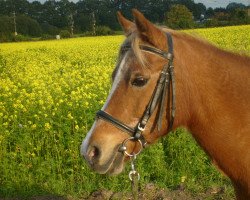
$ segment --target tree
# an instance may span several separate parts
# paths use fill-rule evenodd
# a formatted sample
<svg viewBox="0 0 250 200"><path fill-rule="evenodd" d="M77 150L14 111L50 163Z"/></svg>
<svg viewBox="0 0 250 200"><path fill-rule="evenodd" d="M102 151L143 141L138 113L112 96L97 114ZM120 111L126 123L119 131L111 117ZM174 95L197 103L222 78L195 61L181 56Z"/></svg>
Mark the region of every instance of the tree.
<svg viewBox="0 0 250 200"><path fill-rule="evenodd" d="M13 18L6 16L0 16L0 25L1 23L0 30L0 35L7 35L14 34L14 29Z"/></svg>
<svg viewBox="0 0 250 200"><path fill-rule="evenodd" d="M248 16L247 9L242 9L238 8L234 10L230 13L229 19L230 17L230 23L231 25L244 24L249 24L250 22L250 16Z"/></svg>
<svg viewBox="0 0 250 200"><path fill-rule="evenodd" d="M206 11L205 16L206 14L206 18L212 18L210 17L214 16L214 11L210 6Z"/></svg>
<svg viewBox="0 0 250 200"><path fill-rule="evenodd" d="M17 29L18 33L20 33L24 35L36 36L40 36L41 34L41 28L39 24L36 20L34 20L27 16L23 15L19 15L18 17L17 15L16 21L17 25Z"/></svg>
<svg viewBox="0 0 250 200"><path fill-rule="evenodd" d="M226 10L230 11L238 9L243 9L247 7L243 4L241 3L231 2L233 3L229 3L226 8Z"/></svg>
<svg viewBox="0 0 250 200"><path fill-rule="evenodd" d="M194 18L198 20L200 19L201 14L204 14L206 10L206 8L204 4L200 3L196 4L193 0L176 0L178 1L174 1L174 4L177 4L175 3L182 5L186 6L190 11L192 11Z"/></svg>
<svg viewBox="0 0 250 200"><path fill-rule="evenodd" d="M42 33L45 34L54 35L58 35L60 31L58 27L51 25L47 23L41 23L40 26L41 24Z"/></svg>
<svg viewBox="0 0 250 200"><path fill-rule="evenodd" d="M192 14L187 8L187 7L183 5L177 5L179 4L172 6L170 10L167 14L166 25L170 27L170 28L179 29L191 28L194 27L193 15Z"/></svg>
<svg viewBox="0 0 250 200"><path fill-rule="evenodd" d="M83 13L77 13L75 20L75 28L80 32L91 31L92 29L91 17L90 15L86 15Z"/></svg>
<svg viewBox="0 0 250 200"><path fill-rule="evenodd" d="M15 25L14 18L14 12L17 17L17 32L22 34L34 36L40 35L41 31L40 26L42 29L42 33L53 35L57 34L62 30L69 30L71 33L76 32L80 33L88 31L94 32L95 28L93 27L108 27L114 30L120 30L119 24L116 18L116 13L118 10L122 11L123 15L129 19L133 19L131 9L135 8L139 10L149 19L153 22L161 24L164 22L169 26L176 29L187 28L192 28L194 25L194 20L201 20L201 16L205 16L206 20L202 21L206 25L210 26L245 24L249 24L249 18L246 11L248 7L240 3L232 3L228 4L227 8L218 8L214 9L210 8L207 9L202 3L197 3L193 0L78 0L80 1L72 0L0 0L0 31L0 35L13 34Z"/></svg>
<svg viewBox="0 0 250 200"><path fill-rule="evenodd" d="M195 18L199 20L200 18L201 20L201 15L204 15L206 12L206 8L204 4L200 3L196 4L195 4L193 11L193 14Z"/></svg>
<svg viewBox="0 0 250 200"><path fill-rule="evenodd" d="M49 0L51 1L47 1L43 4L43 8L41 16L41 22L50 24L59 28L64 28L68 26L68 20L66 14L66 13L64 10L65 3L60 1L59 2L55 0Z"/></svg>
<svg viewBox="0 0 250 200"><path fill-rule="evenodd" d="M23 15L18 15L16 18L17 28L17 32L22 34L25 35L36 36L40 36L41 34L41 30L40 26L36 20L34 20L27 16ZM0 34L5 35L9 35L14 34L14 28L13 17L3 16L1 16L0 19L0 25L1 23L0 30Z"/></svg>
<svg viewBox="0 0 250 200"><path fill-rule="evenodd" d="M39 23L43 22L41 20L43 8L43 5L38 1L34 1L30 3L29 8L28 14L31 18L37 20Z"/></svg>

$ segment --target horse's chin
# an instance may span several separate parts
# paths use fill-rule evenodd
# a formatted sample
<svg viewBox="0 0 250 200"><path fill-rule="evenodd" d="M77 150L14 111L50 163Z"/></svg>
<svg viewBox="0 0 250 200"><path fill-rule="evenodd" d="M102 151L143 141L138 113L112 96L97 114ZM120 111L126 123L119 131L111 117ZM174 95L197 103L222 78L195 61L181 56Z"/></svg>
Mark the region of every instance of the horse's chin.
<svg viewBox="0 0 250 200"><path fill-rule="evenodd" d="M122 164L116 165L112 165L110 169L108 170L106 174L111 175L117 175L121 173L123 171L124 167L124 162L120 163Z"/></svg>
<svg viewBox="0 0 250 200"><path fill-rule="evenodd" d="M124 167L124 162L125 158L123 154L124 153L118 152L112 157L114 158L110 158L108 162L101 166L100 165L92 166L95 171L100 174L115 175L119 174L123 171Z"/></svg>

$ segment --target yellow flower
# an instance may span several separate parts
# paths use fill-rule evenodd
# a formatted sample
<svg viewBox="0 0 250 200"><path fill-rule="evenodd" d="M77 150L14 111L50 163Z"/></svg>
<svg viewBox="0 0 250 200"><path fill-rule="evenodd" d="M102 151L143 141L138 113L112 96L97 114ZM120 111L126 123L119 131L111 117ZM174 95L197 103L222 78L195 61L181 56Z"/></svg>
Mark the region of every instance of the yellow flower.
<svg viewBox="0 0 250 200"><path fill-rule="evenodd" d="M37 125L35 124L34 123L31 127L33 130L36 129Z"/></svg>
<svg viewBox="0 0 250 200"><path fill-rule="evenodd" d="M40 99L39 102L38 100L39 105L43 105L44 103L44 101Z"/></svg>
<svg viewBox="0 0 250 200"><path fill-rule="evenodd" d="M188 176L182 176L181 179L181 183L184 183L186 181L187 177Z"/></svg>
<svg viewBox="0 0 250 200"><path fill-rule="evenodd" d="M70 112L69 112L67 116L70 120L74 119Z"/></svg>
<svg viewBox="0 0 250 200"><path fill-rule="evenodd" d="M45 130L50 130L51 128L51 127L50 123L45 123L44 128L45 126Z"/></svg>

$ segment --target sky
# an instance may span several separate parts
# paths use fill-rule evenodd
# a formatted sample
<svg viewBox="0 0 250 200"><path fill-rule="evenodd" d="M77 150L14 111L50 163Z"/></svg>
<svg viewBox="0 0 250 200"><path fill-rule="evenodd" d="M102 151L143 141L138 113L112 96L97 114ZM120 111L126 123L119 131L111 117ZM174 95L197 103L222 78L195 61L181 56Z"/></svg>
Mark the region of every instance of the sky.
<svg viewBox="0 0 250 200"><path fill-rule="evenodd" d="M247 6L248 5L250 5L250 0L194 0L195 3L203 3L207 8L210 7L214 8L219 7L225 7L230 3L232 2L241 3Z"/></svg>
<svg viewBox="0 0 250 200"><path fill-rule="evenodd" d="M226 7L229 3L233 2L242 3L247 6L248 5L250 5L250 0L194 0L195 3L203 3L207 8L210 7L214 8L219 7ZM47 0L37 0L41 2L42 2L42 3L46 1ZM72 0L70 1L76 2L79 0ZM33 0L28 0L31 1L35 1Z"/></svg>

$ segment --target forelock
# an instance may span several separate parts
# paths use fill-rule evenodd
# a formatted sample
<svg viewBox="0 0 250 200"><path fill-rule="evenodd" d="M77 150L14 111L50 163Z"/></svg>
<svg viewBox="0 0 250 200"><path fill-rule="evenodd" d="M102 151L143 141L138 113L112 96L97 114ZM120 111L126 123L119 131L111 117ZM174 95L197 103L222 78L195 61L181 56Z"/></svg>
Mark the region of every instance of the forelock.
<svg viewBox="0 0 250 200"><path fill-rule="evenodd" d="M132 50L134 55L137 60L137 61L141 66L146 67L148 64L148 62L144 54L143 54L141 49L140 48L140 44L141 46L142 42L137 32L134 32L130 34L125 41L122 46L121 49L125 51L129 49L125 48L128 47Z"/></svg>

